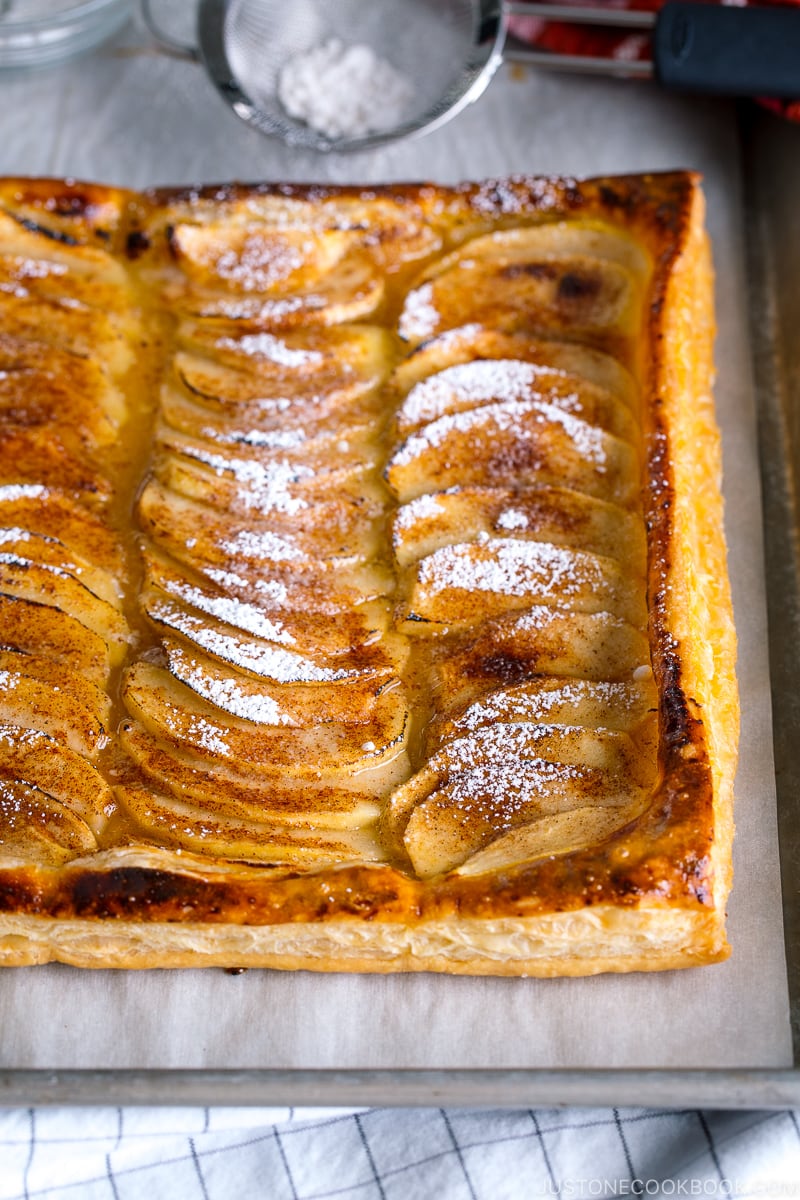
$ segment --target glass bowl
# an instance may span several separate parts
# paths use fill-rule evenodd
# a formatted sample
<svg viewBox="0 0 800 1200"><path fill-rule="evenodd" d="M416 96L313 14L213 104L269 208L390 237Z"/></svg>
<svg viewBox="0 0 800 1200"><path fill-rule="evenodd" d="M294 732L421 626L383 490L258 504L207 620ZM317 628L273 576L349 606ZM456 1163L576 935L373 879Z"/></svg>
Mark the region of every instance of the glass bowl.
<svg viewBox="0 0 800 1200"><path fill-rule="evenodd" d="M0 70L12 70L53 65L75 55L89 51L109 38L123 26L131 15L132 0L0 0Z"/></svg>

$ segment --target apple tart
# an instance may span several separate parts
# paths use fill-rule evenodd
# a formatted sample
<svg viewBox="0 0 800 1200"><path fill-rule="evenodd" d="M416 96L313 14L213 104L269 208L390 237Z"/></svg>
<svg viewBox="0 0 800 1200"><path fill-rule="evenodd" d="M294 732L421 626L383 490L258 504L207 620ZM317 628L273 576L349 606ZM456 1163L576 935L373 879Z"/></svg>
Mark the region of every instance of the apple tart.
<svg viewBox="0 0 800 1200"><path fill-rule="evenodd" d="M140 192L54 180L0 180L0 961L11 966L56 960L87 967L255 966L384 972L413 970L543 976L687 967L725 958L738 717L734 635L722 523L719 440L711 397L712 279L700 184L690 173L588 180L522 178L446 187L231 186Z"/></svg>

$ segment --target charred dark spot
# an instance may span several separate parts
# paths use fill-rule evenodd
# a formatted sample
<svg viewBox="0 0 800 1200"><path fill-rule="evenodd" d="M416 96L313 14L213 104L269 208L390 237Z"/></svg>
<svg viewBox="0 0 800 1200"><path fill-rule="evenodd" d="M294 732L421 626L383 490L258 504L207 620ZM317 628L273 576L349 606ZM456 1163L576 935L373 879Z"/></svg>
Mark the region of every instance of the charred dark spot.
<svg viewBox="0 0 800 1200"><path fill-rule="evenodd" d="M129 233L126 242L126 253L129 259L135 259L141 256L150 246L150 240L141 230L134 230Z"/></svg>
<svg viewBox="0 0 800 1200"><path fill-rule="evenodd" d="M690 728L694 719L690 710L688 701L680 681L680 662L674 654L666 654L662 667L663 679L663 700L661 708L662 713L663 733L667 745L673 748L678 747L691 739Z"/></svg>
<svg viewBox="0 0 800 1200"><path fill-rule="evenodd" d="M665 202L656 209L655 217L662 229L669 230L673 230L678 227L679 219L678 209L675 203L669 202Z"/></svg>
<svg viewBox="0 0 800 1200"><path fill-rule="evenodd" d="M38 889L30 885L17 874L10 872L3 872L0 876L0 911L35 913L44 909L43 898Z"/></svg>
<svg viewBox="0 0 800 1200"><path fill-rule="evenodd" d="M528 677L530 672L527 663L509 654L498 653L481 658L474 669L467 673L482 676L490 676L505 683L518 682Z"/></svg>
<svg viewBox="0 0 800 1200"><path fill-rule="evenodd" d="M47 208L62 216L82 216L88 213L93 206L91 200L84 194L75 192L71 193L65 193L56 197Z"/></svg>
<svg viewBox="0 0 800 1200"><path fill-rule="evenodd" d="M580 300L596 297L600 290L601 284L600 280L597 276L568 272L561 277L558 286L558 298L565 300Z"/></svg>
<svg viewBox="0 0 800 1200"><path fill-rule="evenodd" d="M17 223L31 233L42 236L58 243L70 246L79 246L79 241L63 231L57 230L41 225L32 219L4 209L3 211Z"/></svg>
<svg viewBox="0 0 800 1200"><path fill-rule="evenodd" d="M179 256L179 250L175 232L175 228L172 224L168 224L165 229L165 236L169 251L172 257L177 259Z"/></svg>
<svg viewBox="0 0 800 1200"><path fill-rule="evenodd" d="M622 207L624 202L619 192L612 186L604 183L600 185L599 190L600 199L603 205L608 208L615 208Z"/></svg>
<svg viewBox="0 0 800 1200"><path fill-rule="evenodd" d="M118 917L132 913L137 914L166 905L190 915L198 907L207 912L215 899L215 889L206 882L163 872L131 867L112 870L107 873L86 872L75 879L71 892L76 916L91 916Z"/></svg>
<svg viewBox="0 0 800 1200"><path fill-rule="evenodd" d="M225 973L231 976L237 976L246 973L248 968L242 967L232 967L225 969Z"/></svg>

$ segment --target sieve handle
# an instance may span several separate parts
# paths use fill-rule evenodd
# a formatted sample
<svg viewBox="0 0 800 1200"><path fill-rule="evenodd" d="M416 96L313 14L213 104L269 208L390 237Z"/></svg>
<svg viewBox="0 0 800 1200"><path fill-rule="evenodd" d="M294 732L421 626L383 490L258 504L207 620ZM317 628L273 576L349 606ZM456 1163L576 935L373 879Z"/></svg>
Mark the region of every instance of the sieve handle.
<svg viewBox="0 0 800 1200"><path fill-rule="evenodd" d="M150 33L163 48L169 51L171 55L193 62L200 62L200 55L197 47L179 40L164 31L152 11L152 0L141 0L141 11L143 19Z"/></svg>
<svg viewBox="0 0 800 1200"><path fill-rule="evenodd" d="M574 8L560 3L528 3L518 0L506 0L503 10L505 16L532 15L542 19L632 29L650 29L652 44L652 61L578 55L562 55L556 52L524 48L517 43L505 47L504 58L540 67L588 74L640 78L655 76L664 87L677 90L734 96L800 97L800 9L793 7L741 7L730 4L688 3L668 0L658 12L605 8L596 3Z"/></svg>
<svg viewBox="0 0 800 1200"><path fill-rule="evenodd" d="M665 86L672 89L740 96L800 97L800 10L790 7L740 7L670 2L659 13L653 34L653 55L656 78Z"/></svg>

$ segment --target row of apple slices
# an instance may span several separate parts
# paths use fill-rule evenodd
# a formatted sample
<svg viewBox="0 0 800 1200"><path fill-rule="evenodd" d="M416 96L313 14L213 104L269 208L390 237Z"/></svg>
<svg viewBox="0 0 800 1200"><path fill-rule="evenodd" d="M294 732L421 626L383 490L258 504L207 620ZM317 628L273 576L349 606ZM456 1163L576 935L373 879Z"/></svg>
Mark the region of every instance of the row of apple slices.
<svg viewBox="0 0 800 1200"><path fill-rule="evenodd" d="M0 529L0 721L4 722L5 740L0 743L0 823L3 861L33 859L56 864L97 847L95 836L110 814L112 795L94 763L108 742L107 725L111 707L106 688L110 669L123 661L130 639L114 576L59 538L14 526ZM89 549L91 516L88 512L80 547ZM62 495L56 507L63 516L70 499ZM81 520L76 502L66 524ZM49 504L42 498L40 520L46 521Z"/></svg>
<svg viewBox="0 0 800 1200"><path fill-rule="evenodd" d="M282 330L339 325L347 321L367 319L383 303L387 276L439 250L442 237L411 197L372 196L366 205L356 194L327 195L320 190L311 200L285 193L216 197L213 209L205 210L203 199L193 196L188 206L180 199L160 210L150 235L157 241L163 236L168 240L172 271L159 270L163 295L172 307L199 317L229 319L261 329Z"/></svg>
<svg viewBox="0 0 800 1200"><path fill-rule="evenodd" d="M636 333L645 268L629 245L599 240L599 256L593 259L592 238L549 227L545 232L509 231L477 240L432 266L406 304L399 328L411 341L423 341L393 377L398 399L394 449L385 479L400 502L392 527L394 552L404 581L399 627L415 636L436 635L426 653L432 665L432 720L426 734L427 761L390 799L381 822L383 835L423 879L453 870L470 875L585 847L604 839L643 809L654 780L655 696L648 661L644 588L645 540L639 505L641 454L635 387L623 366L597 347L625 354L626 340ZM584 344L542 342L541 333L579 337ZM546 271L534 250L549 247Z"/></svg>
<svg viewBox="0 0 800 1200"><path fill-rule="evenodd" d="M113 795L95 763L106 745L110 705L107 689L109 673L124 658L129 640L118 583L121 573L120 549L102 511L113 490L102 465L105 451L115 443L128 411L120 381L133 362L131 346L139 330L125 272L105 250L48 235L48 231L8 210L0 214L0 311L4 332L0 340L0 407L3 413L0 491L0 834L3 862L58 864L97 848L97 838L113 808Z"/></svg>
<svg viewBox="0 0 800 1200"><path fill-rule="evenodd" d="M375 439L378 386L385 370L386 334L366 327L300 334L241 334L219 322L186 322L172 376L165 386L156 437L155 474L139 495L138 517L148 539L142 609L159 637L160 652L126 672L122 697L131 718L121 729L121 744L140 774L117 787L119 801L140 827L162 842L224 857L306 868L330 862L378 860L382 853L375 831L380 798L407 774L408 713L398 677L406 645L388 630L387 594L393 576L379 560L384 506Z"/></svg>

